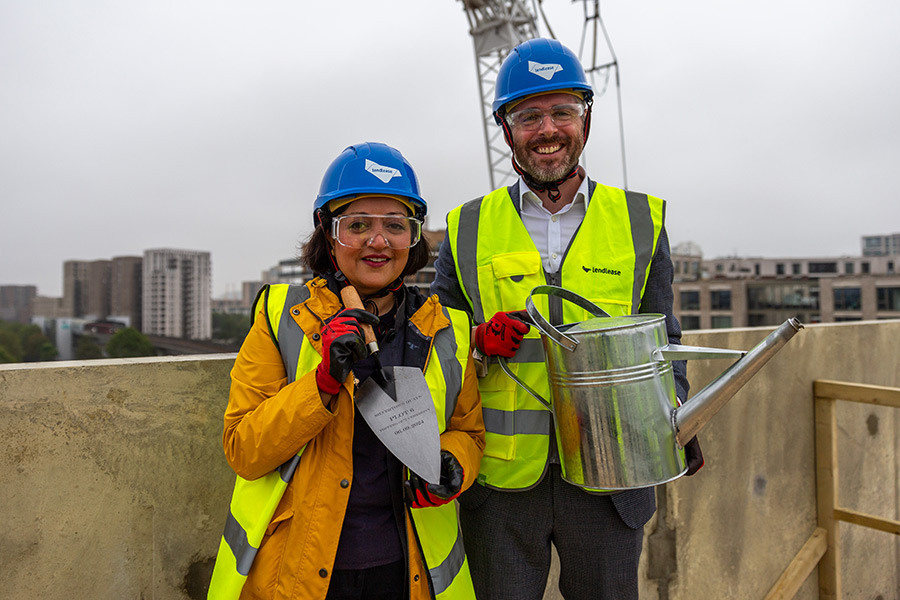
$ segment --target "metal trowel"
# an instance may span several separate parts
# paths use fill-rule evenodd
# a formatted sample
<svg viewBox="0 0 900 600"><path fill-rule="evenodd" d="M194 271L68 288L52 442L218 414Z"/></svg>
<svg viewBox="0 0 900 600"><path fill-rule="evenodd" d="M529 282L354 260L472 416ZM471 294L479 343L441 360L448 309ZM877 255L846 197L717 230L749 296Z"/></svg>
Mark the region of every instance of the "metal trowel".
<svg viewBox="0 0 900 600"><path fill-rule="evenodd" d="M358 410L377 437L394 456L426 482L438 484L440 479L440 435L435 407L422 371L415 367L397 366L384 368L377 359L378 365L375 373L360 385L355 396L355 402ZM347 308L364 308L355 288L349 285L341 290L342 301ZM378 345L371 327L361 323L369 350L378 360Z"/></svg>

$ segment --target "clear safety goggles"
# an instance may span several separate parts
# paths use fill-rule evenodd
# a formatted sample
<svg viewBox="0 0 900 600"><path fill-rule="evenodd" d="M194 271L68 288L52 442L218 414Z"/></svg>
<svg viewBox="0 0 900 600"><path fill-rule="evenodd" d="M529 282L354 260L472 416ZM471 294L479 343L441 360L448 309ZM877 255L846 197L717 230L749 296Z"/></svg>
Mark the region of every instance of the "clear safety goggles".
<svg viewBox="0 0 900 600"><path fill-rule="evenodd" d="M413 217L394 215L352 214L334 217L332 221L332 236L340 245L351 248L359 249L371 244L376 236L381 235L387 246L393 249L402 249L409 248L417 244L421 237L422 221Z"/></svg>
<svg viewBox="0 0 900 600"><path fill-rule="evenodd" d="M569 103L552 106L547 113L537 108L524 109L507 114L506 119L510 126L525 131L533 131L540 128L545 118L549 116L552 122L559 127L571 124L584 115L586 109L583 103Z"/></svg>

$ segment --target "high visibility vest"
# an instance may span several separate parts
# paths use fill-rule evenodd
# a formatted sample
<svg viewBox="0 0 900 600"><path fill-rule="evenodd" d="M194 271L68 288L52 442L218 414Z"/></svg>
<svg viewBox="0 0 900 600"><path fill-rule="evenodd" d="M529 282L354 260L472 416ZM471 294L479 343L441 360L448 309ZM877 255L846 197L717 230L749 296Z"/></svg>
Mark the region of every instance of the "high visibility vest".
<svg viewBox="0 0 900 600"><path fill-rule="evenodd" d="M569 245L558 273L545 273L540 254L530 237L506 187L457 208L447 216L448 234L460 286L471 307L475 324L486 322L498 311L523 310L525 301L534 287L551 283L580 294L613 316L637 313L655 250L664 225L665 203L662 199L592 183L593 188L584 220ZM487 375L479 380L486 431L486 445L478 481L486 486L506 490L529 489L540 481L546 469L549 452L549 436L554 429L550 411L507 376L495 362L490 363ZM533 326L509 364L511 371L545 399L551 398L540 333ZM554 324L580 322L592 316L583 309L557 297L537 295L532 298L537 309Z"/></svg>
<svg viewBox="0 0 900 600"><path fill-rule="evenodd" d="M295 457L268 475L252 481L237 476L233 494L207 597L212 600L238 599L266 530L300 460L303 452L302 448ZM456 503L452 502L441 506L409 510L436 598L440 600L474 600L474 592L458 523ZM452 326L436 332L433 338L429 359L424 374L437 411L439 431L443 432L455 409L470 351L470 322L467 313L442 307ZM267 286L261 291L254 310L256 316L263 305L272 337L281 354L289 383L316 368L322 357L307 341L304 333L287 313L291 308L309 299L310 293L306 286L280 284Z"/></svg>

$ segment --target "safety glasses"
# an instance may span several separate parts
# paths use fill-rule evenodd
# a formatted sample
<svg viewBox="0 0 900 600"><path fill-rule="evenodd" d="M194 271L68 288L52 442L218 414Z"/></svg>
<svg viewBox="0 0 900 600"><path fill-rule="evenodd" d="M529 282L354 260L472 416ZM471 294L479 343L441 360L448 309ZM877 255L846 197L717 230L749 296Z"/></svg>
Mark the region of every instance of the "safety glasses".
<svg viewBox="0 0 900 600"><path fill-rule="evenodd" d="M372 243L376 236L381 235L387 245L393 249L402 249L409 248L417 244L421 237L422 221L413 217L394 215L352 214L335 217L332 221L332 237L343 246L356 249L362 248Z"/></svg>

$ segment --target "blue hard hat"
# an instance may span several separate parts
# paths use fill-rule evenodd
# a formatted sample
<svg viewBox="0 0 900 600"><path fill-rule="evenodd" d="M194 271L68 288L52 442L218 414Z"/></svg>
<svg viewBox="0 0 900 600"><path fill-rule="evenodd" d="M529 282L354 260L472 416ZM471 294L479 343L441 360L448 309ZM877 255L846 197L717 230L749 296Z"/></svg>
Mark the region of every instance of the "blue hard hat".
<svg viewBox="0 0 900 600"><path fill-rule="evenodd" d="M496 80L494 101L492 107L495 118L499 118L498 112L502 107L510 102L533 94L558 90L572 89L581 91L586 102L592 98L593 92L580 61L574 53L558 41L552 39L538 38L524 42L513 49L500 66Z"/></svg>
<svg viewBox="0 0 900 600"><path fill-rule="evenodd" d="M427 202L420 196L417 177L411 165L398 150L383 143L365 142L348 147L332 162L324 174L314 206L314 224L318 224L317 215L320 209L327 209L327 204L334 200L364 195L377 195L396 196L407 199L413 206L416 218L424 218L427 211Z"/></svg>

